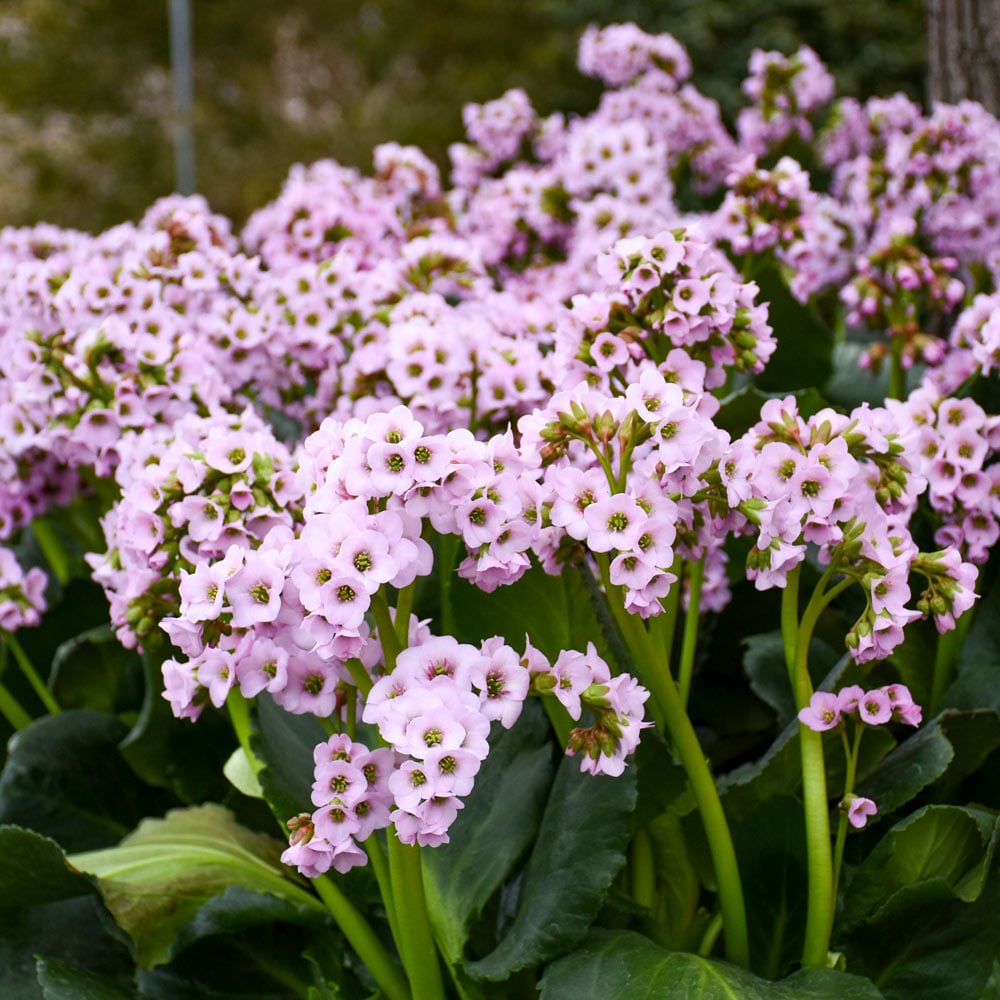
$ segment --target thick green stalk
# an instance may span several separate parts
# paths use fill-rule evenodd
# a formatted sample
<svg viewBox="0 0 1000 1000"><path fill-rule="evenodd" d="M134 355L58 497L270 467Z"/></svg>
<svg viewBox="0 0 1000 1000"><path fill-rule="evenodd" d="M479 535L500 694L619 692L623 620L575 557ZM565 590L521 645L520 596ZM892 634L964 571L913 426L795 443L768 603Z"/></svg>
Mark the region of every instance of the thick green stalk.
<svg viewBox="0 0 1000 1000"><path fill-rule="evenodd" d="M438 574L440 613L440 619L442 634L455 635L456 629L452 598L452 587L455 576L455 562L461 540L457 535L440 535L438 541Z"/></svg>
<svg viewBox="0 0 1000 1000"><path fill-rule="evenodd" d="M621 630L642 683L648 688L661 713L692 788L706 833L715 873L724 929L726 957L735 964L749 968L749 946L745 906L739 870L731 835L715 783L705 756L670 673L641 620L625 612L621 591L610 582L607 556L601 555L597 559L609 606Z"/></svg>
<svg viewBox="0 0 1000 1000"><path fill-rule="evenodd" d="M679 692L682 703L686 708L689 698L697 643L700 607L704 570L704 557L690 563L688 599L688 609L685 616L678 680Z"/></svg>
<svg viewBox="0 0 1000 1000"><path fill-rule="evenodd" d="M410 994L401 972L368 923L327 875L311 880L314 887L348 941L364 962L380 987L391 1000L410 1000ZM250 740L249 702L237 688L233 688L227 698L226 705L234 730L255 774L260 772L265 765L253 752ZM369 852L378 879L378 866L369 842ZM391 899L386 899L386 906L391 915ZM390 928L395 917L390 915Z"/></svg>
<svg viewBox="0 0 1000 1000"><path fill-rule="evenodd" d="M834 895L828 796L822 734L800 724L800 743L806 835L808 878L807 918L802 960L803 966L826 966L832 928L835 899ZM809 648L813 632L821 614L831 600L853 581L848 577L827 591L823 590L824 584L835 573L833 561L817 586L803 614L796 637L792 677L796 707L800 710L809 704L813 691L808 669Z"/></svg>
<svg viewBox="0 0 1000 1000"><path fill-rule="evenodd" d="M393 896L397 909L402 959L413 996L419 1000L444 1000L444 991L437 951L428 916L423 886L420 852L419 847L405 845L390 833L388 840L388 856Z"/></svg>
<svg viewBox="0 0 1000 1000"><path fill-rule="evenodd" d="M61 708L38 674L19 642L12 633L2 632L3 641L9 648L22 673L29 683L50 714L56 714L60 712Z"/></svg>
<svg viewBox="0 0 1000 1000"><path fill-rule="evenodd" d="M388 603L384 590L380 589L371 599L371 608L376 624L380 644L382 649L387 674L395 670L396 658L403 647L396 633L390 612Z"/></svg>
<svg viewBox="0 0 1000 1000"><path fill-rule="evenodd" d="M900 400L906 397L906 372L902 362L903 338L898 334L892 336L890 350L890 374L887 398Z"/></svg>
<svg viewBox="0 0 1000 1000"><path fill-rule="evenodd" d="M409 631L409 624L415 597L416 585L415 581L399 591L396 604L395 625L396 634L401 647L406 647L408 643Z"/></svg>
<svg viewBox="0 0 1000 1000"><path fill-rule="evenodd" d="M17 731L24 729L34 721L31 717L4 685L0 682L0 712L13 728Z"/></svg>
<svg viewBox="0 0 1000 1000"><path fill-rule="evenodd" d="M399 927L399 921L392 889L392 883L387 860L381 844L379 831L372 833L363 845L369 856L379 889L385 906L390 929L398 950L402 955L402 943Z"/></svg>
<svg viewBox="0 0 1000 1000"><path fill-rule="evenodd" d="M410 1000L411 993L403 974L384 947L368 923L328 875L313 880L313 885L349 943L368 968L379 987L390 1000ZM424 994L418 993L413 994L422 1000Z"/></svg>

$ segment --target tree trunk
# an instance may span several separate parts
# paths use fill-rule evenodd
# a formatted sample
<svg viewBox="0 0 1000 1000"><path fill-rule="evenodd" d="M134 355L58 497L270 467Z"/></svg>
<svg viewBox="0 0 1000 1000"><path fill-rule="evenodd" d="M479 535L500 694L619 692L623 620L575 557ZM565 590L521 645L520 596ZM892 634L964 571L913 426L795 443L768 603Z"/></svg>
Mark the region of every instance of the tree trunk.
<svg viewBox="0 0 1000 1000"><path fill-rule="evenodd" d="M1000 0L925 0L927 17L929 57L929 96L932 101L958 102L963 99L977 100L995 115L1000 116Z"/></svg>

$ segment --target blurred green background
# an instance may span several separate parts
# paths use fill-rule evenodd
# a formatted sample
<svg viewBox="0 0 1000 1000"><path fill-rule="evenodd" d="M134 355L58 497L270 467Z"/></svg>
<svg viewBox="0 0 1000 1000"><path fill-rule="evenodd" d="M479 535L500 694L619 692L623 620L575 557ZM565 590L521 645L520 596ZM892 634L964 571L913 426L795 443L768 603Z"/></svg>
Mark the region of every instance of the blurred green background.
<svg viewBox="0 0 1000 1000"><path fill-rule="evenodd" d="M388 140L418 144L444 165L447 144L462 138L461 107L465 102L490 100L512 86L524 87L540 111L586 112L594 107L599 89L575 70L576 43L586 24L633 20L649 31L670 31L689 48L695 68L694 82L732 114L739 101L739 85L753 46L791 51L803 42L814 47L835 72L840 93L867 96L902 91L923 100L926 59L922 0L782 0L431 0L368 0L360 3L341 0L192 0L198 187L214 208L242 223L250 212L275 196L291 164L330 157L368 169L373 145ZM174 189L168 0L5 0L0 7L0 225L44 221L95 231L140 215L149 202Z"/></svg>

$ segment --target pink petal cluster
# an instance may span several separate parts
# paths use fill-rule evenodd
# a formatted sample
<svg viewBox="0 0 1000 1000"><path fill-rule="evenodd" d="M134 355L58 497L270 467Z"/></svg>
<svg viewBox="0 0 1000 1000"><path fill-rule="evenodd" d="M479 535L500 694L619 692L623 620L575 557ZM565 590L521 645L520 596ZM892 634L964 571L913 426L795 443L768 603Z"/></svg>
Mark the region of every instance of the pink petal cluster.
<svg viewBox="0 0 1000 1000"><path fill-rule="evenodd" d="M818 733L836 728L846 716L856 717L859 722L874 726L896 721L915 727L919 726L922 719L922 707L914 703L908 687L901 684L893 684L868 691L857 685L847 686L836 693L816 692L811 696L809 705L799 711L798 718L803 725Z"/></svg>

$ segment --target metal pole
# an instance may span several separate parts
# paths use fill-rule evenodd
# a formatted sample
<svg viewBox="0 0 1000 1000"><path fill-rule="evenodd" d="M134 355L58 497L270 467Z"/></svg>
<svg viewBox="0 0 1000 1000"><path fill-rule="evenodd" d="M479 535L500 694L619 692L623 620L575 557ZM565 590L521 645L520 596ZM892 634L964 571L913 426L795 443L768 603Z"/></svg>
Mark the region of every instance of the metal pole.
<svg viewBox="0 0 1000 1000"><path fill-rule="evenodd" d="M196 167L193 124L192 22L190 0L169 0L171 65L175 116L173 129L176 190L182 194L194 194L196 185Z"/></svg>

